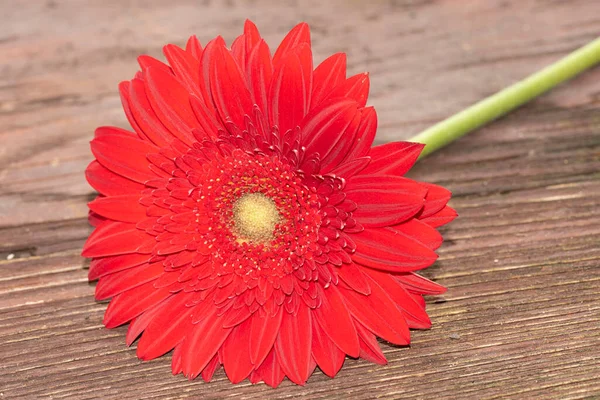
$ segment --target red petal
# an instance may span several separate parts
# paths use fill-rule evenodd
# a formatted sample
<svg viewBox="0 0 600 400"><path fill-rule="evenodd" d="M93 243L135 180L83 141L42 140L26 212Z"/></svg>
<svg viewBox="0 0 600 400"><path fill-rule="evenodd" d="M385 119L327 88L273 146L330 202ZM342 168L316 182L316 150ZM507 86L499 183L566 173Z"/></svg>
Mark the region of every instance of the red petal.
<svg viewBox="0 0 600 400"><path fill-rule="evenodd" d="M146 55L142 55L138 57L138 63L143 71L151 67L153 67L161 69L168 73L173 73L169 66L153 57Z"/></svg>
<svg viewBox="0 0 600 400"><path fill-rule="evenodd" d="M133 224L125 223L110 221L105 219L101 224L97 225L93 232L89 236L86 244L90 244L99 238L103 236L111 235L119 232L123 230L127 230L133 228L134 226Z"/></svg>
<svg viewBox="0 0 600 400"><path fill-rule="evenodd" d="M217 115L215 115L202 99L195 96L190 96L190 103L200 125L200 128L194 131L197 137L198 132L210 138L216 138L219 130L225 130Z"/></svg>
<svg viewBox="0 0 600 400"><path fill-rule="evenodd" d="M203 380L206 382L210 382L211 381L214 374L218 367L221 365L220 362L218 354L215 354L215 355L207 365L202 371L201 375Z"/></svg>
<svg viewBox="0 0 600 400"><path fill-rule="evenodd" d="M174 350L173 352L172 359L172 375L176 375L182 372L182 363L181 346L177 345Z"/></svg>
<svg viewBox="0 0 600 400"><path fill-rule="evenodd" d="M100 193L106 196L113 196L134 193L140 193L145 187L145 186L114 173L101 165L98 161L94 160L87 166L85 173L88 183L96 190Z"/></svg>
<svg viewBox="0 0 600 400"><path fill-rule="evenodd" d="M343 131L338 134L338 141L334 143L327 154L321 154L320 161L321 159L321 174L328 173L337 168L346 157L355 144L356 137L361 118L361 113L357 111L353 118Z"/></svg>
<svg viewBox="0 0 600 400"><path fill-rule="evenodd" d="M146 310L141 314L132 320L127 331L126 338L126 342L129 347L140 335L143 331L150 323L156 314L161 311L161 302L158 303ZM152 282L148 283L152 285Z"/></svg>
<svg viewBox="0 0 600 400"><path fill-rule="evenodd" d="M260 109L264 115L268 115L269 110L268 105L268 87L272 79L273 72L272 67L270 51L265 41L262 39L249 56L247 72L249 86L251 90L252 100Z"/></svg>
<svg viewBox="0 0 600 400"><path fill-rule="evenodd" d="M222 361L226 373L232 383L238 383L248 377L254 368L254 366L250 359L250 355L249 348L251 343L250 326L250 322L247 321L233 328L233 329L228 337L223 344L222 349Z"/></svg>
<svg viewBox="0 0 600 400"><path fill-rule="evenodd" d="M138 139L132 132L116 127L106 126L102 126L95 129L94 136L96 138L112 137L110 135L115 135L133 139Z"/></svg>
<svg viewBox="0 0 600 400"><path fill-rule="evenodd" d="M446 224L450 222L455 219L458 215L455 210L448 206L446 206L436 213L425 218L421 218L420 220L425 223L432 227L438 227Z"/></svg>
<svg viewBox="0 0 600 400"><path fill-rule="evenodd" d="M88 215L88 220L89 224L93 227L96 227L107 221L107 219L89 210Z"/></svg>
<svg viewBox="0 0 600 400"><path fill-rule="evenodd" d="M145 72L147 95L153 109L161 121L170 131L173 135L185 143L190 145L195 141L191 130L199 125L191 108L190 101L190 94L186 88L172 75L161 69L155 68L149 68Z"/></svg>
<svg viewBox="0 0 600 400"><path fill-rule="evenodd" d="M358 292L364 295L369 295L371 291L367 278L358 266L353 263L345 264L336 271L338 275L349 287Z"/></svg>
<svg viewBox="0 0 600 400"><path fill-rule="evenodd" d="M356 158L366 156L369 152L376 134L377 126L377 116L374 107L367 107L362 110L362 118L358 129L354 146L347 156L346 160L350 161Z"/></svg>
<svg viewBox="0 0 600 400"><path fill-rule="evenodd" d="M373 270L366 269L365 271L372 279L376 281L395 303L402 312L410 328L421 329L427 329L431 327L431 322L427 314L422 306L415 302L410 293L394 279L389 274Z"/></svg>
<svg viewBox="0 0 600 400"><path fill-rule="evenodd" d="M322 302L321 306L313 310L313 315L320 326L327 335L339 349L352 357L358 357L359 351L359 345L357 336L353 321L344 302L342 296L336 286L331 285L321 293L321 298Z"/></svg>
<svg viewBox="0 0 600 400"><path fill-rule="evenodd" d="M365 174L383 174L400 176L409 171L416 161L424 146L424 144L407 142L395 142L377 146L372 148L369 154L372 159L371 164L362 172Z"/></svg>
<svg viewBox="0 0 600 400"><path fill-rule="evenodd" d="M357 321L356 328L360 338L360 342L361 348L360 357L374 363L382 365L388 364L385 356L381 350L378 342L375 336Z"/></svg>
<svg viewBox="0 0 600 400"><path fill-rule="evenodd" d="M341 84L337 86L331 91L327 97L328 98L344 97L353 99L358 103L360 107L364 107L367 101L370 83L368 73L361 73L347 79Z"/></svg>
<svg viewBox="0 0 600 400"><path fill-rule="evenodd" d="M231 46L231 54L234 59L240 68L243 69L246 63L246 50L245 46L246 44L244 35L242 34L236 38L233 42Z"/></svg>
<svg viewBox="0 0 600 400"><path fill-rule="evenodd" d="M256 374L268 385L274 388L278 386L284 379L285 375L280 365L274 347L269 353L263 362L256 370Z"/></svg>
<svg viewBox="0 0 600 400"><path fill-rule="evenodd" d="M339 165L335 168L330 171L330 174L339 176L348 179L355 175L359 173L368 165L370 161L370 157L360 157L343 163Z"/></svg>
<svg viewBox="0 0 600 400"><path fill-rule="evenodd" d="M252 316L252 313L249 308L247 306L236 309L231 309L223 315L223 328L232 328L242 323ZM195 272L195 276L199 273Z"/></svg>
<svg viewBox="0 0 600 400"><path fill-rule="evenodd" d="M403 315L383 289L374 281L369 278L372 292L369 296L364 296L352 291L341 289L347 305L352 315L361 323L378 336L394 344L405 345L410 342L410 336L409 329Z"/></svg>
<svg viewBox="0 0 600 400"><path fill-rule="evenodd" d="M195 59L199 60L201 58L202 54L202 47L200 42L197 37L193 34L188 40L186 44L186 52L192 55Z"/></svg>
<svg viewBox="0 0 600 400"><path fill-rule="evenodd" d="M417 274L411 272L409 273L405 273L394 276L398 281L410 291L418 294L435 295L445 293L447 289L444 287L421 276Z"/></svg>
<svg viewBox="0 0 600 400"><path fill-rule="evenodd" d="M271 126L277 126L282 134L298 126L309 110L311 89L312 85L312 54L309 45L303 45L287 55L277 66L274 71L269 90L269 117Z"/></svg>
<svg viewBox="0 0 600 400"><path fill-rule="evenodd" d="M231 331L231 328L226 329L222 327L222 322L217 315L217 309L213 304L209 309L202 319L193 327L182 343L184 356L183 363L183 372L188 378L192 379L199 375L212 359Z"/></svg>
<svg viewBox="0 0 600 400"><path fill-rule="evenodd" d="M310 31L309 27L307 23L300 23L293 28L286 36L281 43L277 49L273 58L273 64L277 66L282 59L296 48L301 45L306 43L310 47Z"/></svg>
<svg viewBox="0 0 600 400"><path fill-rule="evenodd" d="M210 92L211 82L210 84L211 76L211 69L214 68L213 63L214 65L216 53L226 46L224 39L220 36L218 36L209 42L204 49L200 62L201 70L201 75L200 84L204 102L207 107L215 114L217 113Z"/></svg>
<svg viewBox="0 0 600 400"><path fill-rule="evenodd" d="M149 261L150 256L147 254L130 254L111 257L97 258L92 260L90 266L88 274L88 278L90 281L95 280L105 275L140 265Z"/></svg>
<svg viewBox="0 0 600 400"><path fill-rule="evenodd" d="M165 299L172 295L168 289L156 290L151 282L136 287L116 295L110 302L107 308L104 316L103 323L109 329L119 326L127 322L148 310Z"/></svg>
<svg viewBox="0 0 600 400"><path fill-rule="evenodd" d="M167 59L173 70L173 72L183 85L189 94L193 94L200 97L202 96L200 89L200 67L199 60L187 52L175 45L169 44L164 47L163 51Z"/></svg>
<svg viewBox="0 0 600 400"><path fill-rule="evenodd" d="M432 227L417 219L412 219L401 224L392 227L394 230L399 231L417 240L433 250L437 249L442 244L443 238L439 232Z"/></svg>
<svg viewBox="0 0 600 400"><path fill-rule="evenodd" d="M346 53L337 53L324 60L314 71L313 76L313 89L311 101L313 107L317 106L336 86L345 81L346 77Z"/></svg>
<svg viewBox="0 0 600 400"><path fill-rule="evenodd" d="M356 102L346 99L335 99L322 103L320 107L314 109L309 113L301 124L303 144L306 148L306 154L309 155L314 152L319 153L321 160L328 155L340 141L344 148L348 148L347 142L342 142L345 131L353 122L359 113Z"/></svg>
<svg viewBox="0 0 600 400"><path fill-rule="evenodd" d="M303 385L308 378L311 354L312 332L312 324L310 310L307 306L301 305L296 315L284 312L279 334L275 343L275 348L282 369L289 379L298 384Z"/></svg>
<svg viewBox="0 0 600 400"><path fill-rule="evenodd" d="M425 204L422 212L419 218L426 218L436 213L444 208L450 199L451 195L450 191L440 186L428 183L421 183L427 190L427 194L425 197Z"/></svg>
<svg viewBox="0 0 600 400"><path fill-rule="evenodd" d="M161 306L161 310L157 313L144 331L137 347L137 357L143 360L151 360L164 354L174 348L185 337L191 326L191 309L185 305L192 298L192 294L182 292L173 296L164 302Z"/></svg>
<svg viewBox="0 0 600 400"><path fill-rule="evenodd" d="M426 307L426 303L424 297L421 295L410 293L414 301L418 304L424 309Z"/></svg>
<svg viewBox="0 0 600 400"><path fill-rule="evenodd" d="M173 136L162 123L152 108L146 94L146 89L144 83L141 79L134 79L130 82L122 82L120 86L121 96L124 102L127 101L129 107L136 124L140 130L135 130L140 134L144 136L150 141L158 146L163 147L167 145L173 138ZM132 122L132 125L135 129L135 126Z"/></svg>
<svg viewBox="0 0 600 400"><path fill-rule="evenodd" d="M146 208L139 203L140 194L134 194L132 195L124 195L104 197L97 198L93 201L88 203L89 209L107 218L119 221L136 223L146 217Z"/></svg>
<svg viewBox="0 0 600 400"><path fill-rule="evenodd" d="M155 240L154 238L143 231L137 229L134 225L114 222L109 223L115 226L110 229L105 228L105 225L99 226L94 233L88 239L84 246L82 254L85 257L100 257L124 254L137 252L138 250L149 242Z"/></svg>
<svg viewBox="0 0 600 400"><path fill-rule="evenodd" d="M333 378L341 368L345 359L345 353L338 348L328 337L318 324L313 324L313 331L312 354L316 362L324 373ZM358 343L358 337L357 339L357 345Z"/></svg>
<svg viewBox="0 0 600 400"><path fill-rule="evenodd" d="M432 264L437 259L437 255L431 249L410 237L402 233L389 228L369 228L360 233L351 236L357 246L356 251L352 256L353 261L372 268L396 272L412 271L424 268Z"/></svg>
<svg viewBox="0 0 600 400"><path fill-rule="evenodd" d="M252 115L252 103L250 93L246 85L246 81L242 75L239 67L229 52L223 47L218 47L214 52L214 56L210 70L210 87L214 102L221 118L224 121L230 120L240 128L244 127L245 123L244 119L245 115Z"/></svg>
<svg viewBox="0 0 600 400"><path fill-rule="evenodd" d="M147 154L158 152L157 148L148 142L140 140L133 136L115 132L108 134L104 134L92 140L91 145L92 152L98 161L105 167L113 172L140 183L144 183L157 177L149 168L149 162L146 157Z"/></svg>
<svg viewBox="0 0 600 400"><path fill-rule="evenodd" d="M119 84L119 88L120 96L123 108L127 118L131 126L135 131L141 139L149 140L146 134L136 121L133 115L130 104L131 100L129 95L131 83L128 81L124 81Z"/></svg>
<svg viewBox="0 0 600 400"><path fill-rule="evenodd" d="M246 44L246 51L249 52L262 40L261 36L255 24L251 20L246 19L244 26L244 36Z"/></svg>
<svg viewBox="0 0 600 400"><path fill-rule="evenodd" d="M97 300L103 300L114 296L143 284L153 281L165 272L161 263L151 263L149 264L143 264L139 266L108 275L99 280L98 284L96 285L95 296Z"/></svg>
<svg viewBox="0 0 600 400"><path fill-rule="evenodd" d="M357 203L358 209L354 211L352 217L366 227L379 227L397 224L412 217L423 208L426 191L419 183L405 178L383 175L366 175L360 174L349 179L345 192L348 199Z"/></svg>
<svg viewBox="0 0 600 400"><path fill-rule="evenodd" d="M251 322L250 337L251 337L249 349L251 359L253 364L257 365L261 364L272 348L279 332L283 315L283 310L281 306L274 316L267 315L261 316L256 312L252 317Z"/></svg>

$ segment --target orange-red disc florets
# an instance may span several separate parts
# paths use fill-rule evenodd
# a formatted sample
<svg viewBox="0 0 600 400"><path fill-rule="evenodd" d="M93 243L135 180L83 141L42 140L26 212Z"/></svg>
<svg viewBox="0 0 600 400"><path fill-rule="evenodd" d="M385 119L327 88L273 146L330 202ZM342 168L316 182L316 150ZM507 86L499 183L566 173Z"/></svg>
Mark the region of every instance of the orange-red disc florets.
<svg viewBox="0 0 600 400"><path fill-rule="evenodd" d="M305 259L311 259L317 238L320 221L317 208L317 195L303 185L300 178L288 165L281 162L276 158L259 155L250 155L239 152L236 157L226 157L215 166L215 175L206 181L206 190L199 191L206 194L199 197L200 208L209 215L208 230L205 237L210 247L214 249L213 262L221 274L235 274L253 279L263 276L267 278L282 277L295 271L302 265ZM242 199L249 199L248 195L260 195L272 202L280 216L268 240L255 240L251 237L243 237L236 227L235 205ZM252 209L245 209L239 212L250 213ZM258 203L255 207L263 207L266 205Z"/></svg>

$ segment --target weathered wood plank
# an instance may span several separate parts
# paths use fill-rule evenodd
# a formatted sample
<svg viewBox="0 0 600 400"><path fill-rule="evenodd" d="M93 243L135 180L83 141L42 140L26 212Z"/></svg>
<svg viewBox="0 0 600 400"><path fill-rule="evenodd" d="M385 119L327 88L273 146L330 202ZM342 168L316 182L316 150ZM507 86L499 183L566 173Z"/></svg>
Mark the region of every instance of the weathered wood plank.
<svg viewBox="0 0 600 400"><path fill-rule="evenodd" d="M87 284L87 263L78 253L91 228L86 223L87 203L94 195L81 174L91 157L87 144L96 125L126 125L116 90L117 82L132 77L138 53L160 56L160 47L167 42L181 43L194 32L204 41L220 33L229 41L239 34L244 18L253 18L272 45L300 18L311 23L316 60L336 51L347 51L352 72L371 71L373 103L381 120L377 142L402 139L521 78L594 38L599 33L598 4L594 0L565 2L525 1L303 1L159 1L17 1L1 3L0 49L0 393L1 398L235 398L248 399L305 397L314 398L479 398L591 398L600 394L600 235L600 69L593 70L505 118L417 164L411 176L448 186L454 193L453 205L461 217L443 230L446 240L437 263L424 274L450 288L446 294L428 299L434 329L414 332L410 349L381 344L390 362L386 367L350 359L334 381L317 371L303 388L284 382L276 391L263 385L230 384L221 370L210 384L170 375L170 355L142 364L124 343L126 327L106 331L101 323L106 304L93 301L94 284Z"/></svg>

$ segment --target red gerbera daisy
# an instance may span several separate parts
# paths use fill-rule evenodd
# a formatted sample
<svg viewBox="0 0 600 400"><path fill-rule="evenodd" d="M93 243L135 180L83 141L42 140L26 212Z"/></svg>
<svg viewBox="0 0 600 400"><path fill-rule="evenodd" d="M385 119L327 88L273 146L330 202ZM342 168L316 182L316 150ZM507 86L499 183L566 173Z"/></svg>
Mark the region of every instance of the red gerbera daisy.
<svg viewBox="0 0 600 400"><path fill-rule="evenodd" d="M126 343L130 344L141 335L136 352L145 361L173 350L172 371L193 378L200 374L207 382L221 364L232 383L247 378L276 386L286 377L303 385L316 366L332 378L339 371L347 354L382 364L386 362L375 337L400 345L409 344L409 328L428 328L430 324L422 295L442 293L444 288L414 273L433 263L442 238L435 228L452 220L456 214L446 204L451 194L443 188L403 177L422 150L421 144L397 142L371 148L377 124L375 109L366 106L369 82L367 73L346 78L345 54L334 54L313 70L308 24L299 24L288 34L273 55L250 21L229 50L220 36L202 48L196 37L190 37L185 50L170 44L163 49L169 65L147 56L139 57L142 72L120 85L123 107L135 133L112 127L99 127L90 148L96 158L85 171L88 181L101 195L90 204L90 221L96 228L85 245L83 255L93 258L88 278L97 280L96 299L112 298L103 320L108 329L130 322Z"/></svg>

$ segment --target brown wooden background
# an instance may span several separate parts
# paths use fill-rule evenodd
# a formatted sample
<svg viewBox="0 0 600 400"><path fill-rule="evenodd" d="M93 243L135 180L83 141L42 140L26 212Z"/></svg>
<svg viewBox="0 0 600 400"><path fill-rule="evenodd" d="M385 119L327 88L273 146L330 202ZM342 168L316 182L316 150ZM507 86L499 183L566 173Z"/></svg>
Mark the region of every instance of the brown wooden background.
<svg viewBox="0 0 600 400"><path fill-rule="evenodd" d="M252 18L273 47L298 20L311 23L316 61L334 52L348 51L350 72L371 71L372 83L371 104L377 107L380 123L378 142L409 138L418 131L554 61L596 37L600 31L600 1L572 1L282 0L213 1L31 0L0 0L0 398L226 398L247 399L308 397L317 398L539 399L600 398L600 77L600 68L592 70L531 104L421 162L410 175L450 187L460 218L445 229L446 244L440 249L441 260L425 274L450 288L446 295L428 300L434 327L428 331L415 331L411 348L383 347L390 365L380 366L350 359L334 381L317 371L303 388L284 382L276 391L263 385L230 384L221 370L211 384L170 375L170 355L142 364L124 343L125 327L109 331L100 325L106 304L95 303L80 249L90 229L86 221L86 203L94 196L82 174L91 157L88 144L96 125L126 125L117 91L117 82L130 78L137 69L135 57L144 52L158 57L164 43L182 44L190 34L197 34L203 43L220 33L230 42L242 29L244 18Z"/></svg>

